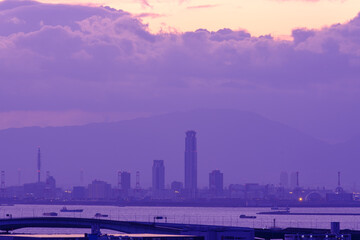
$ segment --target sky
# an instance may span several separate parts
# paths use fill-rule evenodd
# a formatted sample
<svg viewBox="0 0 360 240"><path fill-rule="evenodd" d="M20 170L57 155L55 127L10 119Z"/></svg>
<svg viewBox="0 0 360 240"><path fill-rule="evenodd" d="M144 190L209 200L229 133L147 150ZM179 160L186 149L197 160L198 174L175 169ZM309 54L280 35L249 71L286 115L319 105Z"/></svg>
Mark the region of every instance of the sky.
<svg viewBox="0 0 360 240"><path fill-rule="evenodd" d="M356 0L120 0L97 0L93 1L83 0L76 0L75 4L91 4L97 6L108 6L126 11L131 13L135 16L141 18L143 22L149 25L149 30L154 33L161 31L170 32L175 31L179 32L192 31L202 28L212 31L216 31L223 28L229 28L233 30L245 29L255 36L265 35L270 34L282 38L286 38L291 36L291 31L295 28L315 28L317 29L337 23L342 23L348 21L357 15L360 6L360 2ZM67 3L74 4L74 0L43 0L43 2L52 3Z"/></svg>
<svg viewBox="0 0 360 240"><path fill-rule="evenodd" d="M94 122L110 122L199 109L232 109L255 113L268 119L282 123L327 143L338 143L354 139L342 147L341 156L348 154L349 159L356 159L357 143L356 139L360 139L360 59L360 0L320 0L316 1L294 0L232 0L171 1L155 0L90 2L86 1L71 2L61 1L38 2L26 0L7 0L0 2L0 129L31 126L60 126L81 125ZM336 155L327 163L328 157L321 158L322 163L330 164L340 163ZM299 149L299 153L310 154L300 148L310 143L306 141ZM28 146L31 152L38 144L34 142L34 146ZM183 143L183 131L178 134ZM1 136L7 141L5 130Z"/></svg>
<svg viewBox="0 0 360 240"><path fill-rule="evenodd" d="M241 0L165 1L161 0L117 1L70 1L46 1L42 2L7 0L0 3L0 129L29 126L60 126L112 121L145 117L165 113L206 108L223 108L250 111L291 126L319 139L333 143L344 141L360 135L360 96L359 92L360 54L359 35L360 31L359 0L287 0Z"/></svg>

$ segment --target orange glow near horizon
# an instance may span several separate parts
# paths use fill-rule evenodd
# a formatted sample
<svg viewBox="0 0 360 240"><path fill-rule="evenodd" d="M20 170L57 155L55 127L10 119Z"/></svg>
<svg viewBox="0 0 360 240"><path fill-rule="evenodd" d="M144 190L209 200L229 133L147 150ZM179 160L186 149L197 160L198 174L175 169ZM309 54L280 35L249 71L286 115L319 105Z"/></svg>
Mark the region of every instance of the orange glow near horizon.
<svg viewBox="0 0 360 240"><path fill-rule="evenodd" d="M84 5L97 6L101 5L123 10L141 18L143 23L148 24L149 31L153 33L164 32L178 32L193 31L200 28L204 28L213 31L225 28L229 28L233 30L245 29L255 36L271 34L271 35L281 39L288 39L293 29L298 28L302 28L319 29L334 24L347 22L356 16L360 10L360 1L356 0L320 0L316 1L294 0L253 0L249 1L227 0L205 0L201 2L188 0L184 1L176 0L143 0L139 1L127 0L120 1L116 0L79 0L75 1L69 0L40 0L41 2L52 3L79 4Z"/></svg>

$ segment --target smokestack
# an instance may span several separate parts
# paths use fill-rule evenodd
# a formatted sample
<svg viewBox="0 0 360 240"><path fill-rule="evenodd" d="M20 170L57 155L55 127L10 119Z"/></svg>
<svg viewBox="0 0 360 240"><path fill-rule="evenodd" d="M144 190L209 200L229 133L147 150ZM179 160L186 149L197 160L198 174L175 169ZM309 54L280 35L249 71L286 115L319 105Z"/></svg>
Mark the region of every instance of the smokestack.
<svg viewBox="0 0 360 240"><path fill-rule="evenodd" d="M331 233L337 235L341 234L340 233L340 222L331 222Z"/></svg>
<svg viewBox="0 0 360 240"><path fill-rule="evenodd" d="M40 183L40 179L41 167L41 154L40 147L38 147L37 163L37 171L38 179L38 183Z"/></svg>
<svg viewBox="0 0 360 240"><path fill-rule="evenodd" d="M341 185L340 179L341 175L340 170L338 173L338 187L342 186Z"/></svg>

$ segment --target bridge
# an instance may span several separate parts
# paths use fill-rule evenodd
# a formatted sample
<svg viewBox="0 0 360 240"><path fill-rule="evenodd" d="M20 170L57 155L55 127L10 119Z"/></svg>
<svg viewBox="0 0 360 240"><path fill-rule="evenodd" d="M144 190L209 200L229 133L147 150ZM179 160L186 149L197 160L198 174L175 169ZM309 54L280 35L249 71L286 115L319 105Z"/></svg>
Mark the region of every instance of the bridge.
<svg viewBox="0 0 360 240"><path fill-rule="evenodd" d="M250 228L219 226L206 225L184 224L149 222L121 221L109 220L90 218L79 218L57 217L34 217L32 218L22 218L0 219L0 231L9 232L19 229L26 228L83 228L92 229L92 234L99 234L101 229L105 229L117 231L124 233L141 233L162 234L185 235L201 236L206 240L233 239L254 239L254 230Z"/></svg>
<svg viewBox="0 0 360 240"><path fill-rule="evenodd" d="M179 235L190 235L203 237L204 240L236 239L253 240L254 238L263 239L284 239L286 234L326 234L331 231L328 229L316 229L294 228L289 228L281 229L277 228L273 229L257 229L237 227L205 225L150 222L120 221L90 218L47 217L34 217L32 218L22 218L0 219L0 231L9 232L19 229L26 228L75 228L92 229L92 234L99 234L101 229L105 229L117 231L130 234L135 233L164 234ZM360 231L348 230L341 230L340 234L351 234L352 240L360 240Z"/></svg>

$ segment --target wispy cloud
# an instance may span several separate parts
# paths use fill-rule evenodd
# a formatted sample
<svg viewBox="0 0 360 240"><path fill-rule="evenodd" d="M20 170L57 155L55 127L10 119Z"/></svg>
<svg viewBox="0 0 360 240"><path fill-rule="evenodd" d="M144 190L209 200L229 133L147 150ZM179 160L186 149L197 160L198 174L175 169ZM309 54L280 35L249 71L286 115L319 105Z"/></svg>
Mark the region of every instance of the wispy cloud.
<svg viewBox="0 0 360 240"><path fill-rule="evenodd" d="M151 13L139 13L141 14L136 14L135 17L142 18L158 18L167 16L165 14Z"/></svg>
<svg viewBox="0 0 360 240"><path fill-rule="evenodd" d="M210 4L206 5L202 5L188 6L187 9L200 9L211 8L219 6L218 4Z"/></svg>
<svg viewBox="0 0 360 240"><path fill-rule="evenodd" d="M269 0L271 1L286 2L296 1L301 2L327 2L325 1L330 2L345 2L348 0Z"/></svg>
<svg viewBox="0 0 360 240"><path fill-rule="evenodd" d="M153 7L149 2L148 0L136 0L139 1L142 7L147 8L153 8Z"/></svg>

